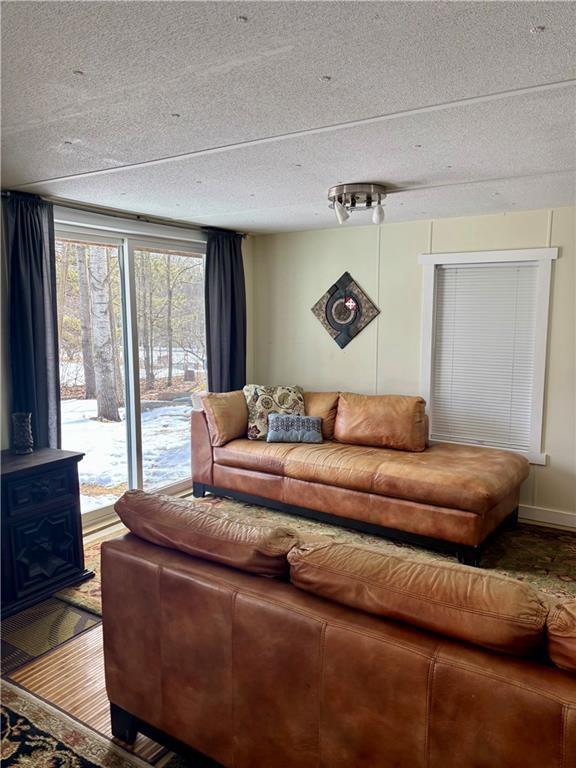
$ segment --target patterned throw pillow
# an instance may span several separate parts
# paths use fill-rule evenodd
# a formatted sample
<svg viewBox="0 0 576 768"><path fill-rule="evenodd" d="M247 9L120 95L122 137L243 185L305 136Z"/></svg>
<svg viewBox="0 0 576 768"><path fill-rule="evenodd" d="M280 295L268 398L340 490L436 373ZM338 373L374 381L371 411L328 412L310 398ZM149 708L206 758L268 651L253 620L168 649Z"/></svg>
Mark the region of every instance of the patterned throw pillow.
<svg viewBox="0 0 576 768"><path fill-rule="evenodd" d="M276 386L246 385L243 389L248 409L248 427L247 438L254 440L266 440L268 429L268 414L277 413L292 415L305 415L305 409L302 388L295 386Z"/></svg>
<svg viewBox="0 0 576 768"><path fill-rule="evenodd" d="M318 417L277 414L270 413L268 421L268 429L267 442L322 443L322 419Z"/></svg>

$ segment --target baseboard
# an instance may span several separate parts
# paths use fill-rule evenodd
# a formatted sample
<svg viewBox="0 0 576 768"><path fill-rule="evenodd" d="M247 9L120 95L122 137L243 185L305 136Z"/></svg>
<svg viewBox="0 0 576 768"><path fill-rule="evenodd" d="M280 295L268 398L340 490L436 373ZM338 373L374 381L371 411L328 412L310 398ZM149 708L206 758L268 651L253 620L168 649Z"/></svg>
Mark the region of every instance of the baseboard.
<svg viewBox="0 0 576 768"><path fill-rule="evenodd" d="M519 510L519 521L534 524L573 531L576 531L576 512L571 512L524 505L520 505Z"/></svg>

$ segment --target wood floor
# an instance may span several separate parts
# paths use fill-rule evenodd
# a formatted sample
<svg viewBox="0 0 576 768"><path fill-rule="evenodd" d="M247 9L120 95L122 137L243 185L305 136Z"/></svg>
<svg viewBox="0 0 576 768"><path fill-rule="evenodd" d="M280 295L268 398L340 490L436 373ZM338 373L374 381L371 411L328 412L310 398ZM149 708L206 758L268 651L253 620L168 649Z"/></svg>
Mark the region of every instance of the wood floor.
<svg viewBox="0 0 576 768"><path fill-rule="evenodd" d="M100 624L35 660L21 667L9 675L8 679L49 702L108 738L112 738L109 715L109 704L105 690L104 663L102 641L102 628ZM134 753L148 762L155 763L166 753L164 749L146 737L139 735L134 748Z"/></svg>

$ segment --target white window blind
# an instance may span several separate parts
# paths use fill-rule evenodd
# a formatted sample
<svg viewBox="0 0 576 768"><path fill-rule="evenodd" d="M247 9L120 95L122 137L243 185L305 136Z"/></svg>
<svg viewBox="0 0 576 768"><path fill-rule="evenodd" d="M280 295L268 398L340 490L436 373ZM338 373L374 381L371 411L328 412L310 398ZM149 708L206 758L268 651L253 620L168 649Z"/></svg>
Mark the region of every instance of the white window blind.
<svg viewBox="0 0 576 768"><path fill-rule="evenodd" d="M539 265L535 260L514 262L438 265L435 270L434 323L430 397L431 435L432 440L475 443L524 451L530 450L536 355L536 330Z"/></svg>

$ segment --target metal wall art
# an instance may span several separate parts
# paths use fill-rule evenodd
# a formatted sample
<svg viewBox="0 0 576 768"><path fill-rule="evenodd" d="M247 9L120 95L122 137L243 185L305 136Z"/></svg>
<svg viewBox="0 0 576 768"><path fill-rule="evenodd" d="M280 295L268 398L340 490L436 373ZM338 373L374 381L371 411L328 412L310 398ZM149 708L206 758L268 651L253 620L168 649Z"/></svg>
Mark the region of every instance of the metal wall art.
<svg viewBox="0 0 576 768"><path fill-rule="evenodd" d="M316 303L312 308L312 312L340 347L343 348L369 324L381 312L378 308L365 293L347 271L339 279Z"/></svg>

